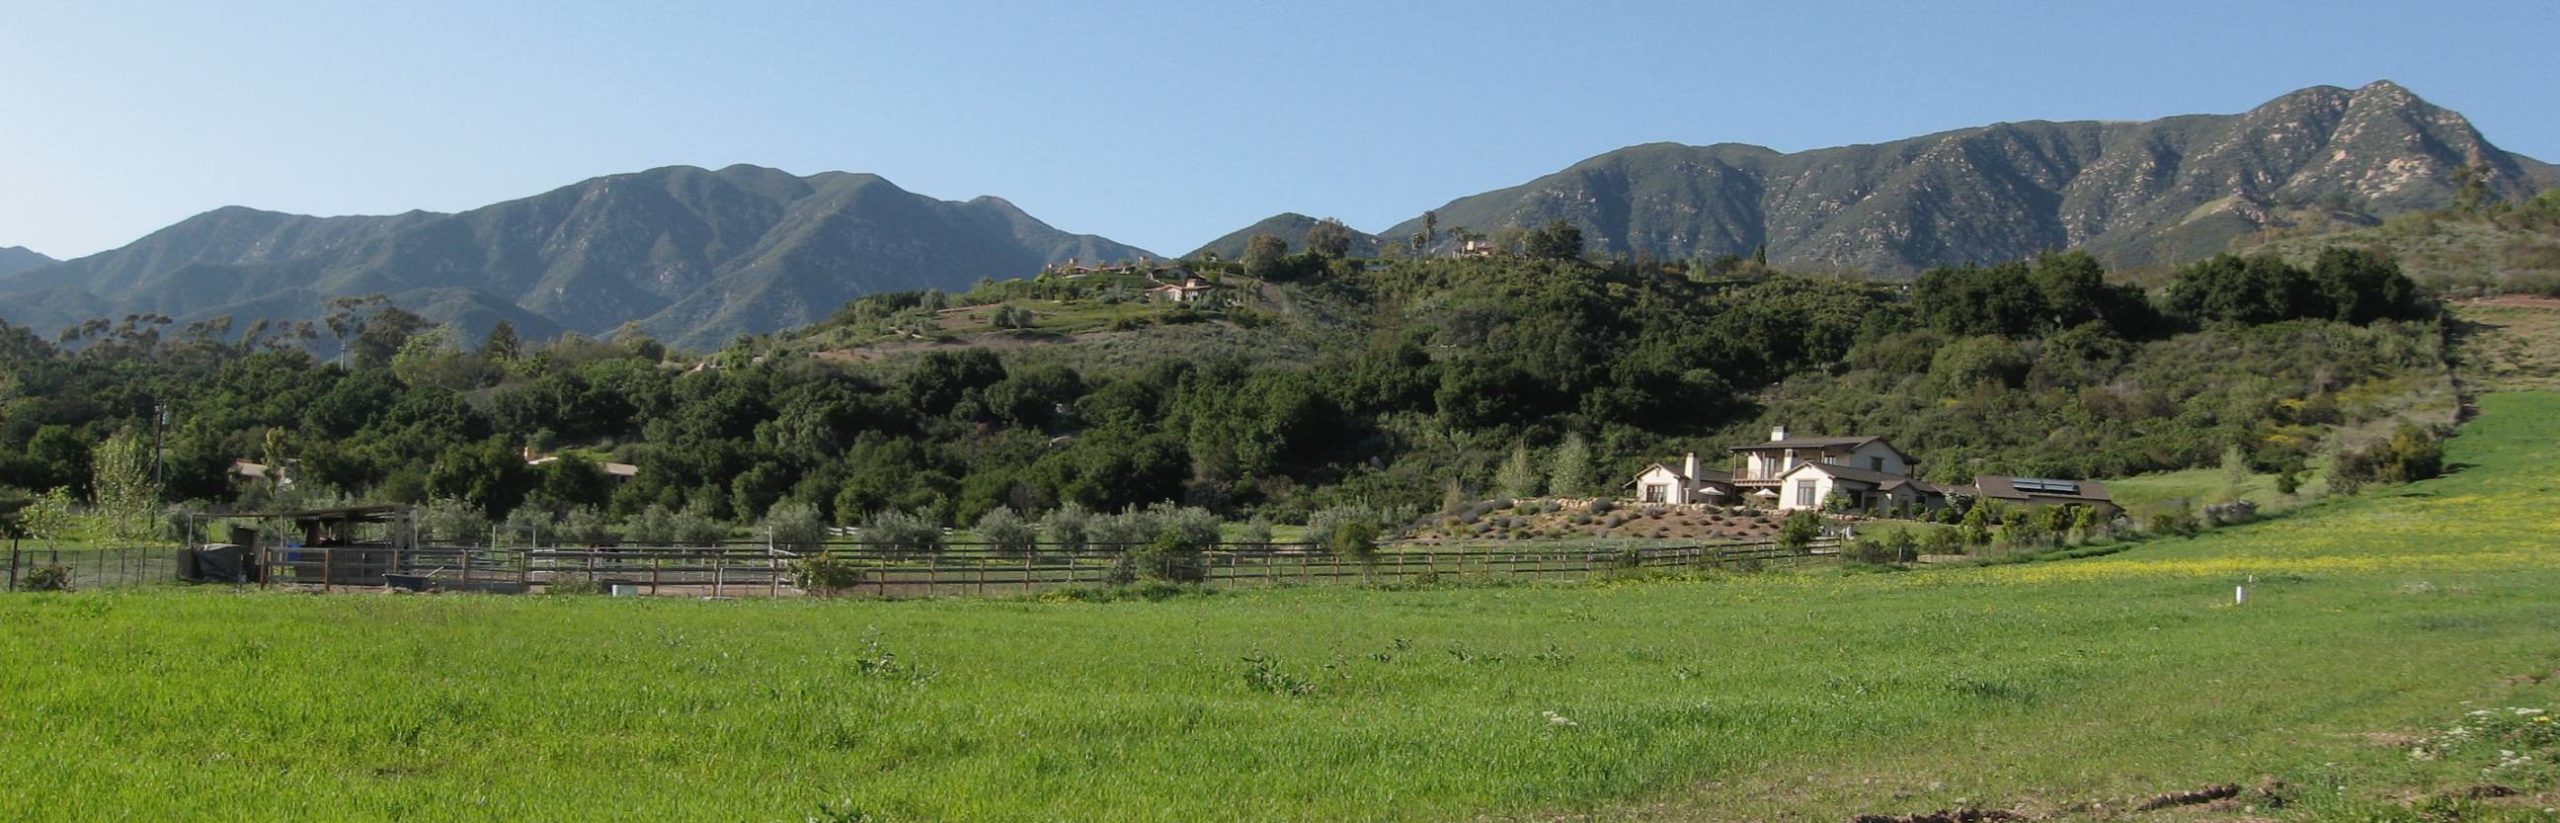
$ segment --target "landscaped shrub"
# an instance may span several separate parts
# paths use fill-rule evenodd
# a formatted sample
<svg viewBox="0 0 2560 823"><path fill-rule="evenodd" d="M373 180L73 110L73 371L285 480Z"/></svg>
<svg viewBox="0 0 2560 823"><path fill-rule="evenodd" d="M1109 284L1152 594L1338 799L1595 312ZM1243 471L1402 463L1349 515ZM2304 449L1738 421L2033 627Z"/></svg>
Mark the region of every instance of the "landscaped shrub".
<svg viewBox="0 0 2560 823"><path fill-rule="evenodd" d="M1333 544L1335 532L1352 523L1367 523L1371 525L1370 538L1375 539L1376 514L1366 507L1356 506L1339 506L1320 510L1309 516L1307 521L1306 541L1315 546L1328 548ZM1490 524L1478 524L1479 531L1490 528Z"/></svg>
<svg viewBox="0 0 2560 823"><path fill-rule="evenodd" d="M813 551L823 547L828 535L827 524L814 507L804 503L786 500L776 503L768 510L764 524L773 546L795 552Z"/></svg>
<svg viewBox="0 0 2560 823"><path fill-rule="evenodd" d="M859 533L861 542L865 547L893 558L939 554L946 547L942 530L930 520L920 515L891 510L872 514Z"/></svg>
<svg viewBox="0 0 2560 823"><path fill-rule="evenodd" d="M1963 515L1960 526L1966 545L1978 547L1990 545L1992 539L1990 509L1986 506L1973 506Z"/></svg>
<svg viewBox="0 0 2560 823"><path fill-rule="evenodd" d="M1916 560L1919 552L1918 540L1909 529L1896 529L1880 537L1857 539L1843 547L1843 557L1853 562L1872 564L1892 564L1907 563Z"/></svg>
<svg viewBox="0 0 2560 823"><path fill-rule="evenodd" d="M2354 495L2362 486L2372 483L2407 483L2439 476L2443 469L2443 449L2441 435L2432 429L2414 424L2404 424L2388 441L2341 454L2337 458L2330 475L2331 489Z"/></svg>
<svg viewBox="0 0 2560 823"><path fill-rule="evenodd" d="M1088 536L1093 546L1108 551L1125 552L1153 540L1160 530L1155 513L1133 507L1116 514L1094 516L1088 528Z"/></svg>
<svg viewBox="0 0 2560 823"><path fill-rule="evenodd" d="M489 519L476 507L455 498L440 498L429 503L421 513L419 524L426 540L432 543L447 546L475 546L486 545L490 535Z"/></svg>
<svg viewBox="0 0 2560 823"><path fill-rule="evenodd" d="M2150 530L2153 534L2163 536L2193 536L2200 532L2201 528L2196 516L2182 507L2152 515L2150 523Z"/></svg>
<svg viewBox="0 0 2560 823"><path fill-rule="evenodd" d="M624 542L635 545L664 545L676 542L675 533L674 513L661 505L653 503L626 519L622 528Z"/></svg>
<svg viewBox="0 0 2560 823"><path fill-rule="evenodd" d="M1068 501L1042 518L1042 528L1049 543L1058 549L1071 552L1083 550L1088 544L1091 513L1081 505Z"/></svg>
<svg viewBox="0 0 2560 823"><path fill-rule="evenodd" d="M600 547L613 546L619 542L609 520L595 507L582 507L571 510L559 523L564 544L590 547Z"/></svg>
<svg viewBox="0 0 2560 823"><path fill-rule="evenodd" d="M1365 563L1374 560L1377 553L1378 529L1374 522L1366 520L1353 520L1342 524L1328 531L1326 539L1322 545L1327 552L1340 556L1355 558Z"/></svg>
<svg viewBox="0 0 2560 823"><path fill-rule="evenodd" d="M2042 527L2042 518L2033 516L2015 516L2010 518L1997 529L1995 535L1995 544L2005 548L2018 549L2032 549L2049 547L2053 534Z"/></svg>
<svg viewBox="0 0 2560 823"><path fill-rule="evenodd" d="M1199 507L1181 507L1160 503L1150 509L1159 534L1171 535L1186 551L1200 552L1213 547L1221 541L1221 521L1211 512Z"/></svg>
<svg viewBox="0 0 2560 823"><path fill-rule="evenodd" d="M1136 579L1174 583L1196 583L1206 579L1207 569L1203 553L1206 544L1187 542L1178 529L1168 528L1151 541L1131 549L1125 556Z"/></svg>
<svg viewBox="0 0 2560 823"><path fill-rule="evenodd" d="M1033 526L1007 506L998 506L981 516L975 527L978 536L997 552L1017 556L1030 553L1035 547L1038 535Z"/></svg>
<svg viewBox="0 0 2560 823"><path fill-rule="evenodd" d="M1798 551L1808 548L1812 542L1820 537L1824 519L1819 513L1809 510L1799 510L1788 517L1779 531L1777 542L1783 548Z"/></svg>
<svg viewBox="0 0 2560 823"><path fill-rule="evenodd" d="M501 539L504 543L513 545L558 546L562 541L557 519L551 512L529 505L518 508L508 514L500 528Z"/></svg>
<svg viewBox="0 0 2560 823"><path fill-rule="evenodd" d="M696 505L676 514L673 519L674 539L680 545L694 547L708 547L717 546L727 539L730 530L727 524L711 516L703 507Z"/></svg>
<svg viewBox="0 0 2560 823"><path fill-rule="evenodd" d="M1238 535L1239 542L1258 547L1270 544L1273 539L1273 524L1265 517L1257 515L1244 524Z"/></svg>
<svg viewBox="0 0 2560 823"><path fill-rule="evenodd" d="M1586 508L1588 512L1595 515L1606 514L1618 507L1614 500L1605 497L1595 499L1588 504Z"/></svg>

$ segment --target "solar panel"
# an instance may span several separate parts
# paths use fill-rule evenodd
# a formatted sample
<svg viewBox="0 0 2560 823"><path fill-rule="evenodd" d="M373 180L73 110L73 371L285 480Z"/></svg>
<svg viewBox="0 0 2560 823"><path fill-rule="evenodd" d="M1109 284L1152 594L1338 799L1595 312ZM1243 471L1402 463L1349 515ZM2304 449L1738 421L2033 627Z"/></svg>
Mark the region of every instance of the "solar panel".
<svg viewBox="0 0 2560 823"><path fill-rule="evenodd" d="M2081 487L2079 483L2067 481L2033 478L2014 478L2012 482L2013 487L2021 491L2039 493L2074 495L2080 494Z"/></svg>

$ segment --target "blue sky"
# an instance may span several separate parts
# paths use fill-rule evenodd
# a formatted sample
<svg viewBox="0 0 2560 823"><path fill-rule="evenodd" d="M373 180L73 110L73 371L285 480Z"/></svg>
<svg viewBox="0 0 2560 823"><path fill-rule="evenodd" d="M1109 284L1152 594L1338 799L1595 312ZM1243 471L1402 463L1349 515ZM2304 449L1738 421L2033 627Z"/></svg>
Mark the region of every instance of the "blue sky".
<svg viewBox="0 0 2560 823"><path fill-rule="evenodd" d="M2143 119L2176 113L2241 111L2298 87L2391 79L2464 114L2505 149L2560 162L2559 2L1904 3L1857 0L1820 4L1429 2L873 2L740 4L628 2L146 3L0 1L0 242L67 257L101 251L203 210L234 204L317 215L460 209L537 193L587 177L672 164L876 172L911 190L951 200L996 193L1057 226L1176 253L1280 210L1333 216L1373 231L1464 194L1519 183L1612 148L1650 141L1758 143L1787 151L1885 140L2006 119Z"/></svg>

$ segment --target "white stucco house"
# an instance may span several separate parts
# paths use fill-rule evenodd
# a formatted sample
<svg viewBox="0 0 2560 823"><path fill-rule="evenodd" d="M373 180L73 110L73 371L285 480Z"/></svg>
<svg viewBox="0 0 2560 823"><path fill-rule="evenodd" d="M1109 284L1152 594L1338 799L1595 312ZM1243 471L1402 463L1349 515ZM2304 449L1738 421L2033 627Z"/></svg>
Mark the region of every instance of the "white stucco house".
<svg viewBox="0 0 2560 823"><path fill-rule="evenodd" d="M1848 509L1871 512L1916 505L1933 510L1945 506L1950 491L2017 505L2090 505L2110 514L2120 511L2111 501L2104 485L2097 482L1982 476L1969 486L1941 487L1913 477L1918 462L1879 436L1792 436L1784 426L1773 427L1769 441L1731 448L1741 468L1726 470L1704 468L1694 453L1687 455L1679 469L1656 462L1641 472L1627 485L1638 503L1683 503L1746 504L1782 510L1825 509L1835 497L1845 499Z"/></svg>
<svg viewBox="0 0 2560 823"><path fill-rule="evenodd" d="M1634 497L1639 503L1676 504L1709 503L1727 506L1741 501L1725 471L1704 469L1696 453L1688 453L1678 470L1659 462L1649 466L1626 486L1634 491Z"/></svg>
<svg viewBox="0 0 2560 823"><path fill-rule="evenodd" d="M1914 504L1932 507L1944 504L1944 491L1910 476L1916 461L1879 436L1791 437L1784 426L1774 428L1768 441L1731 449L1742 467L1730 470L1702 468L1695 454L1687 455L1680 470L1654 463L1628 484L1638 502L1748 504L1786 510L1823 508L1835 493L1846 497L1854 509L1876 510Z"/></svg>
<svg viewBox="0 0 2560 823"><path fill-rule="evenodd" d="M1785 510L1823 508L1835 494L1846 498L1851 509L1870 511L1897 508L1913 504L1934 508L1944 503L1944 493L1936 487L1908 476L1819 462L1801 463L1781 475L1779 484L1773 489L1778 494L1776 507Z"/></svg>
<svg viewBox="0 0 2560 823"><path fill-rule="evenodd" d="M1943 503L1943 490L1911 477L1916 461L1879 436L1791 436L1785 426L1777 426L1767 442L1732 448L1742 466L1733 473L1733 485L1753 501L1784 510L1823 508L1835 493L1847 497L1853 509L1875 510L1916 503L1932 507Z"/></svg>

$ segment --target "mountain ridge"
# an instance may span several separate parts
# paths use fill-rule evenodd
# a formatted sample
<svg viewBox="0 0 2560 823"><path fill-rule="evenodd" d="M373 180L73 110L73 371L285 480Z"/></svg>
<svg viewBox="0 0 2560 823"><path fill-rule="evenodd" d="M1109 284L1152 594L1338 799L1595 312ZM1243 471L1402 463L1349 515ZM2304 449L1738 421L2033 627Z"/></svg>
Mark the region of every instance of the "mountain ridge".
<svg viewBox="0 0 2560 823"><path fill-rule="evenodd" d="M1304 250L1308 233L1322 220L1305 214L1294 212L1282 212L1208 242L1185 256L1214 255L1221 259L1232 260L1240 259L1249 240L1256 235L1269 234L1284 240L1292 250ZM1383 241L1380 237L1353 229L1350 233L1352 240L1350 254L1357 256L1373 256L1379 253Z"/></svg>
<svg viewBox="0 0 2560 823"><path fill-rule="evenodd" d="M2560 182L2560 167L2499 150L2462 118L2387 80L2354 89L2320 85L2289 93L2238 115L2181 115L2146 121L2006 121L1886 142L1784 152L1747 144L1646 143L1597 155L1515 186L1457 198L1436 209L1440 226L1486 230L1564 220L1580 225L1595 251L1670 259L1749 253L1762 246L1781 265L1907 273L1937 265L2014 259L2059 248L2086 248L2120 267L2170 264L2221 250L2239 236L2283 222L2285 212L2335 206L2377 218L2442 206L2454 197L2461 166L2482 168L2489 195L2513 199ZM1422 230L1418 216L1379 233L1399 238Z"/></svg>
<svg viewBox="0 0 2560 823"><path fill-rule="evenodd" d="M1897 274L1939 265L2016 259L2059 248L2086 248L2117 268L2160 267L2226 250L2239 238L2300 223L2367 222L2444 206L2465 195L2465 175L2478 172L2475 196L2511 200L2560 183L2560 167L2496 148L2464 118L2386 80L2353 89L2320 85L2287 93L2243 113L2181 115L2145 121L2010 121L1892 141L1786 152L1748 144L1643 143L1592 156L1522 184L1457 198L1436 209L1439 227L1484 232L1564 220L1580 226L1592 252L1673 260L1765 252L1778 266ZM317 217L230 206L193 216L112 251L0 273L0 320L39 328L128 313L163 313L184 322L231 314L241 327L334 296L380 293L472 335L497 320L598 336L632 325L678 346L701 347L815 322L862 294L911 289L965 290L981 279L1030 276L1051 263L1154 256L1142 248L1056 228L995 195L948 201L908 192L878 174L834 170L808 175L740 163L724 167L667 166L585 180L465 211ZM1287 211L1211 241L1192 253L1236 257L1253 234L1275 234L1300 249L1316 218ZM1393 252L1424 227L1419 216L1376 234L1353 232L1353 254Z"/></svg>
<svg viewBox="0 0 2560 823"><path fill-rule="evenodd" d="M1097 236L1065 233L995 197L955 203L913 194L872 173L826 172L807 176L742 164L715 170L677 165L599 177L462 212L314 217L232 206L197 215L114 250L0 278L0 318L31 326L80 311L158 312L186 321L253 310L270 296L303 291L326 295L470 292L484 297L445 304L487 309L495 300L547 319L538 325L598 335L631 323L672 342L699 346L813 322L860 294L912 288L964 289L981 277L1027 276L1066 257L1131 257L1146 251Z"/></svg>
<svg viewBox="0 0 2560 823"><path fill-rule="evenodd" d="M44 267L59 262L55 259L21 246L0 247L0 277Z"/></svg>

